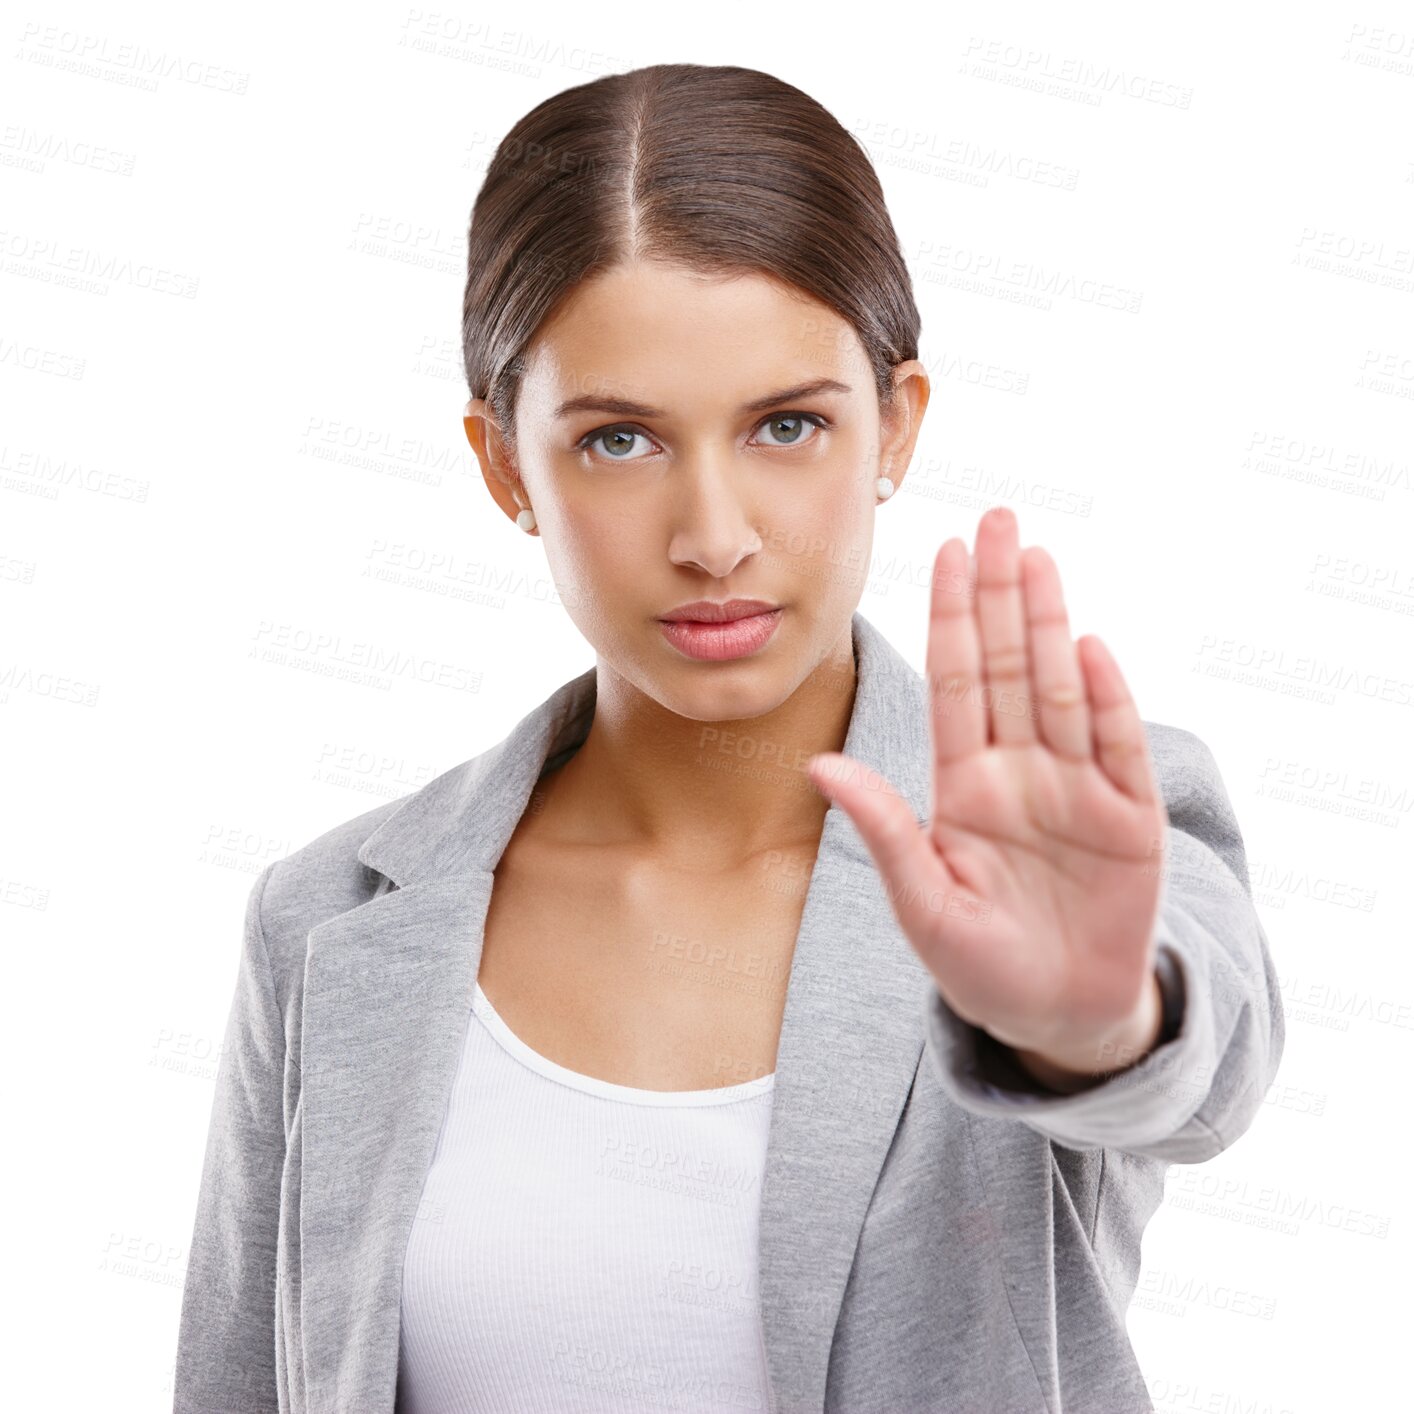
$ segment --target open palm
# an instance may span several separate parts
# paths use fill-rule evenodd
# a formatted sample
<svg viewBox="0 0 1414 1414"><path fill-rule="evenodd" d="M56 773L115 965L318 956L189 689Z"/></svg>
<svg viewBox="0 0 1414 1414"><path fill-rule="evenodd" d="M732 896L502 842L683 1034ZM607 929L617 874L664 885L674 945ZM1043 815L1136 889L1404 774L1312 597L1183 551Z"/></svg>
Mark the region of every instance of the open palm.
<svg viewBox="0 0 1414 1414"><path fill-rule="evenodd" d="M1039 546L1020 550L1015 515L995 506L979 521L973 587L965 541L953 537L939 548L933 577L927 659L933 761L929 823L922 826L896 789L841 753L821 753L809 763L812 780L850 815L876 862L897 920L954 1012L1016 1050L1078 1072L1097 1071L1146 1031L1158 999L1149 999L1166 819L1139 714L1117 665L1094 635L1072 642L1056 564Z"/></svg>

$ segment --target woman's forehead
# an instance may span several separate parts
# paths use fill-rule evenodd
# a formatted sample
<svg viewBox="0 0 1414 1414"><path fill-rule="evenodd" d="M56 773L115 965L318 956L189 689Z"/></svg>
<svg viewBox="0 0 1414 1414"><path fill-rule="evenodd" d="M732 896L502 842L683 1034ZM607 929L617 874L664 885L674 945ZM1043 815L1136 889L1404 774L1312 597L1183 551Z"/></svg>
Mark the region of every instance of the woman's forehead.
<svg viewBox="0 0 1414 1414"><path fill-rule="evenodd" d="M809 396L849 396L859 389L867 361L851 326L826 306L781 294L777 281L717 281L710 287L653 273L595 280L574 291L527 348L520 394L541 416L556 419L571 413L594 410L627 417L666 417L710 404L729 414L751 411L749 404L773 402L780 393L809 385Z"/></svg>

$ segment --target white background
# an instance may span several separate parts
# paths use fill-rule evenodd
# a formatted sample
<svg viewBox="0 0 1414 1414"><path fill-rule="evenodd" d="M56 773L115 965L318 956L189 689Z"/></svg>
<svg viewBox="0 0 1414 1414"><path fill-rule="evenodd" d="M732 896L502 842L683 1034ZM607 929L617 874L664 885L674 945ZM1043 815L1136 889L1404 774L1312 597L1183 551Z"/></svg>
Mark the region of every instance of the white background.
<svg viewBox="0 0 1414 1414"><path fill-rule="evenodd" d="M861 138L875 159L915 281L934 396L907 481L878 515L874 566L860 609L921 668L933 552L1000 503L1060 562L1075 633L1099 632L1117 655L1146 718L1194 730L1213 749L1243 827L1258 904L1282 975L1289 1036L1281 1074L1251 1132L1212 1163L1170 1169L1168 1198L1149 1228L1130 1329L1159 1411L1342 1411L1403 1405L1402 1347L1410 1325L1409 1078L1414 1011L1409 919L1414 485L1414 14L1398 6L984 7L618 7L21 5L0 29L0 734L5 750L0 912L12 965L6 1037L17 1197L10 1283L28 1330L11 1361L12 1408L168 1408L182 1275L247 889L266 862L487 747L593 657L557 602L541 548L494 510L462 436L459 322L467 215L490 153L508 126L543 97L609 72L674 60L760 66L806 89ZM334 676L369 652L408 662L416 671Z"/></svg>

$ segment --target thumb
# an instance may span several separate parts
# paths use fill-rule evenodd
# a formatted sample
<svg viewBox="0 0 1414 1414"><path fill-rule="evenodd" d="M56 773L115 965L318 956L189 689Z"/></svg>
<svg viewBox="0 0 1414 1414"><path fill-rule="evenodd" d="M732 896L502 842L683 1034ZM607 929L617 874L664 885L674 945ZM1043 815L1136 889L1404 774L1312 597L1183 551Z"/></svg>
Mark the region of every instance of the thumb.
<svg viewBox="0 0 1414 1414"><path fill-rule="evenodd" d="M839 804L856 826L885 882L887 894L900 923L915 945L930 937L937 927L928 900L953 885L952 877L907 803L881 775L853 759L835 751L813 755L806 763L808 776L826 798Z"/></svg>

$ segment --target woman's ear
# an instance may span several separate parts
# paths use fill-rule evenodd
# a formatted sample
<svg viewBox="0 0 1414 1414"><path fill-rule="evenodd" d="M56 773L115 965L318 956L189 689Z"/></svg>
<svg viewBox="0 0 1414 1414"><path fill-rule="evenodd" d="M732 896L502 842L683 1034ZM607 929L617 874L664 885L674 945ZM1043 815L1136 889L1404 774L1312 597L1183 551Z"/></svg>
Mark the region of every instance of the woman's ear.
<svg viewBox="0 0 1414 1414"><path fill-rule="evenodd" d="M486 485L493 499L510 520L515 521L519 513L530 505L509 449L486 399L474 398L465 404L463 419L465 435L477 459Z"/></svg>
<svg viewBox="0 0 1414 1414"><path fill-rule="evenodd" d="M896 488L900 484L910 464L930 395L931 389L926 367L919 359L900 362L893 368L893 401L882 423L880 466L891 472Z"/></svg>

